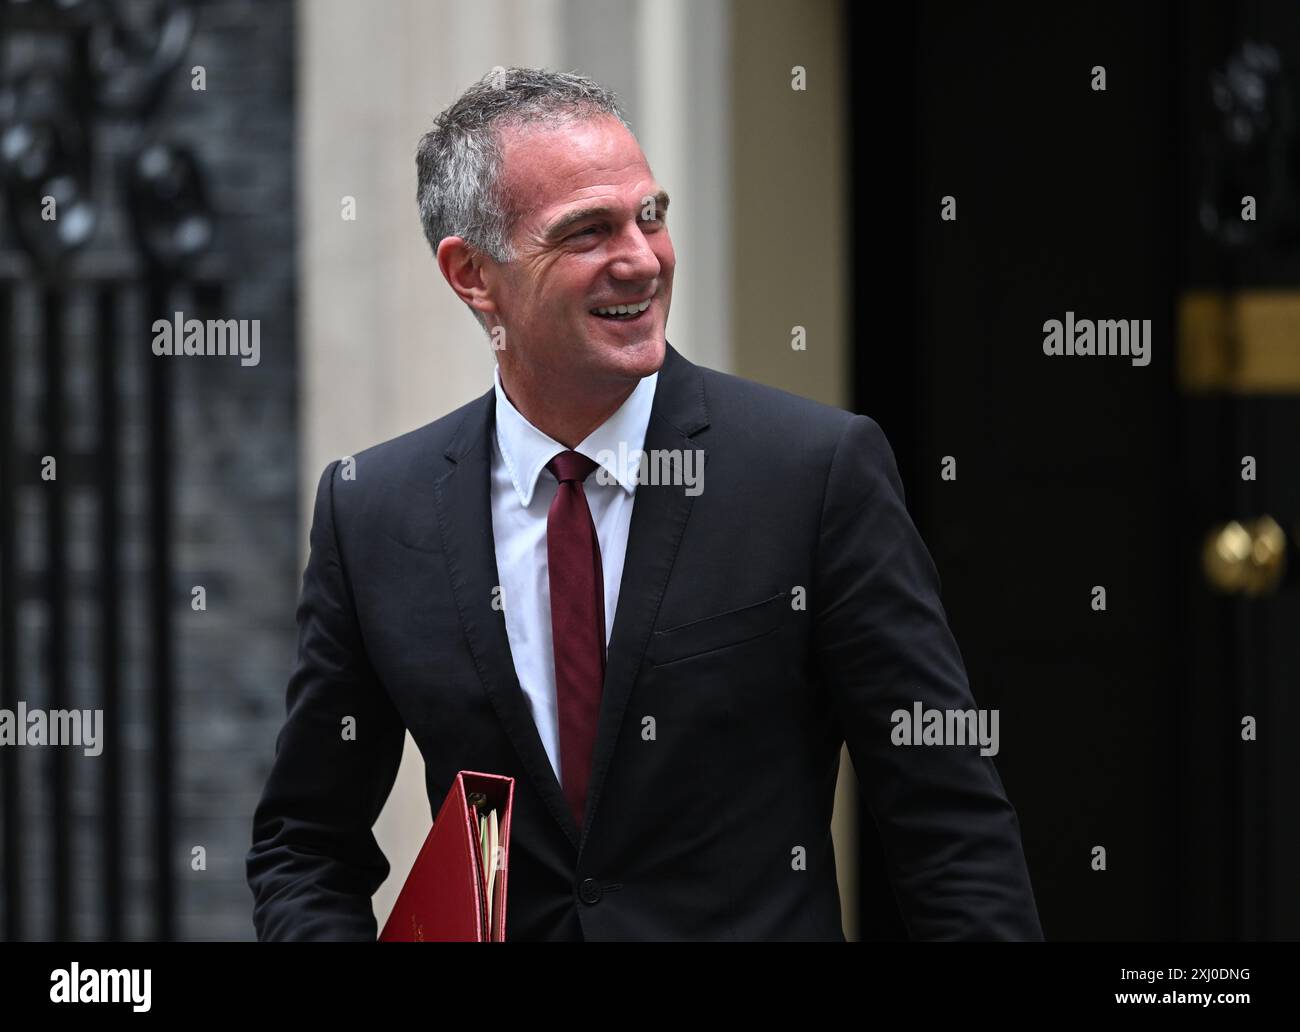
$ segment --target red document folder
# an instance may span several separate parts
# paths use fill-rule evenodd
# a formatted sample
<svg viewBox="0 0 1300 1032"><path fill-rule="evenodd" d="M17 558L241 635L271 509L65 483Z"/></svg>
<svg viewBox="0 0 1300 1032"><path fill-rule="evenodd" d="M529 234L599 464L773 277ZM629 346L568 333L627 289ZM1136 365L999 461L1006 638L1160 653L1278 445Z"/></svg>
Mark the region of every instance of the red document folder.
<svg viewBox="0 0 1300 1032"><path fill-rule="evenodd" d="M505 941L509 838L514 778L462 770L455 778L380 935L378 941ZM479 811L496 810L499 825L497 857L484 857L480 846ZM489 925L486 890L488 870L494 865L491 918Z"/></svg>

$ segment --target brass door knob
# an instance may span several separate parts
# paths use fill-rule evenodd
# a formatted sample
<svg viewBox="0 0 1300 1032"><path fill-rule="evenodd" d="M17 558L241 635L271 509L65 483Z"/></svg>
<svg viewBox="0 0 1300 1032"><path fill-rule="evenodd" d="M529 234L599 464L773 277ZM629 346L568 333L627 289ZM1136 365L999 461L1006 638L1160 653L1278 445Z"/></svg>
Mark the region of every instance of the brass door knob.
<svg viewBox="0 0 1300 1032"><path fill-rule="evenodd" d="M1203 552L1203 567L1207 579L1213 587L1222 592L1258 596L1274 591L1285 573L1287 545L1285 531L1272 517L1266 515L1252 521L1231 521L1211 531L1207 536Z"/></svg>

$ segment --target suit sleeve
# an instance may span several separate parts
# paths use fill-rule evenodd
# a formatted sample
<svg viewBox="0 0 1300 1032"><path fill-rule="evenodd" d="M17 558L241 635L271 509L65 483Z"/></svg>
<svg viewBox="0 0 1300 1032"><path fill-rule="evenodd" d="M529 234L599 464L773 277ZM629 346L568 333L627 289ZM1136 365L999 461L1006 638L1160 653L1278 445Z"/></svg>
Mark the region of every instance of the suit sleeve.
<svg viewBox="0 0 1300 1032"><path fill-rule="evenodd" d="M365 656L354 605L340 556L334 521L337 460L324 470L317 489L310 540L310 554L297 610L298 656L287 686L287 719L277 738L274 762L253 821L252 847L247 857L247 877L255 899L253 917L259 940L376 940L378 931L370 897L389 874L389 866L371 831L395 780L403 749L405 728Z"/></svg>
<svg viewBox="0 0 1300 1032"><path fill-rule="evenodd" d="M920 701L926 709L967 710L976 708L959 651L942 610L937 570L907 511L894 455L880 427L866 416L856 416L847 424L831 461L822 511L813 599L816 654L865 799L878 826L896 898L913 940L985 939L1041 940L1042 934L1023 851L1018 820L991 759L976 745L894 745L892 714Z"/></svg>

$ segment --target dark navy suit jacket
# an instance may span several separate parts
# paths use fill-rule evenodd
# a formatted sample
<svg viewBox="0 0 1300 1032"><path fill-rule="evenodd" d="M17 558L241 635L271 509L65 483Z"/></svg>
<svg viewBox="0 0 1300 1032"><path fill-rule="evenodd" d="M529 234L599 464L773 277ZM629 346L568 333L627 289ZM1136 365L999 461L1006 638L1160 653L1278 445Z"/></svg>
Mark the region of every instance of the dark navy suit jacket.
<svg viewBox="0 0 1300 1032"><path fill-rule="evenodd" d="M507 935L508 939L843 939L830 824L841 746L847 740L863 797L877 821L896 899L915 939L1038 939L1042 936L1014 812L992 761L975 746L902 746L891 743L894 710L974 708L963 664L941 606L936 569L907 512L893 453L873 420L692 364L668 345L647 430L646 450L703 450L703 491L642 482L637 488L603 695L585 827L576 827L516 679L502 611L493 605L496 570L488 483L494 391L415 431L359 453L350 480L331 462L320 479L299 609L299 649L274 762L255 816L247 869L260 939L376 939L371 897L390 870L370 830L394 783L408 728L425 759L431 817L461 768L515 777ZM356 718L355 741L340 734L344 717Z"/></svg>

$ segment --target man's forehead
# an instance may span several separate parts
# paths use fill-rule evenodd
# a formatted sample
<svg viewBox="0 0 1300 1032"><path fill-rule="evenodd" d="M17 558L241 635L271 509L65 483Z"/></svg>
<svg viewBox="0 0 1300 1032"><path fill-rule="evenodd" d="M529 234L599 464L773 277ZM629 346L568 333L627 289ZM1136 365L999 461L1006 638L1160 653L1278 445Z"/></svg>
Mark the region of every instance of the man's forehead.
<svg viewBox="0 0 1300 1032"><path fill-rule="evenodd" d="M523 214L553 214L574 203L621 194L625 192L655 194L659 188L634 137L616 119L606 118L580 122L566 122L556 126L527 126L503 131L502 148L504 179Z"/></svg>

